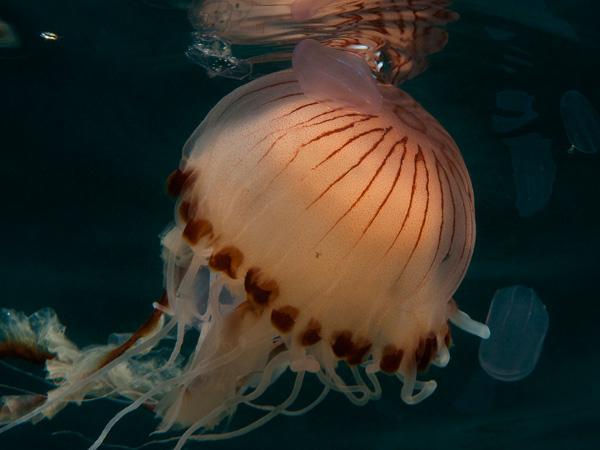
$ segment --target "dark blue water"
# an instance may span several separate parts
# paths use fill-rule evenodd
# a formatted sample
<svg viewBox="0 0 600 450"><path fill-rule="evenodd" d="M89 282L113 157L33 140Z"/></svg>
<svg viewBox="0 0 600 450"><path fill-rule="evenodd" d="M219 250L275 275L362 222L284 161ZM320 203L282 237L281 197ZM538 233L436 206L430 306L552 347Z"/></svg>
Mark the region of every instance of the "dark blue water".
<svg viewBox="0 0 600 450"><path fill-rule="evenodd" d="M523 449L600 449L600 354L598 350L600 219L600 155L567 154L569 144L560 119L559 100L565 90L577 89L600 108L600 36L597 19L600 8L595 0L457 1L453 5L463 18L449 27L451 41L445 50L431 59L431 68L404 87L448 129L460 146L472 177L476 198L478 242L471 268L456 297L462 308L483 321L495 289L520 283L534 288L548 309L551 324L537 369L527 378L515 383L497 383L482 372L477 361L478 340L457 331L450 366L431 371L440 386L430 399L413 407L401 403L397 381L383 379L384 399L361 408L351 406L345 398L335 393L310 414L299 418L279 417L250 435L222 443L196 444L197 448L316 449ZM71 338L81 346L105 342L108 333L134 330L147 316L149 305L162 291L159 234L172 219L173 201L165 194L164 181L179 161L181 145L213 105L241 82L209 78L183 55L192 31L183 10L154 7L140 0L0 0L0 19L12 25L22 40L19 49L0 49L1 248L0 305L30 312L49 305L57 311ZM94 439L120 405L99 401L67 408L53 420L18 428L0 436L1 450L88 448L85 436ZM547 206L529 218L521 218L515 205L515 189L509 148L503 140L533 132L550 141L557 174ZM492 128L492 116L497 114L496 93L507 89L524 91L533 97L537 118L510 133L500 134ZM139 410L119 424L106 442L130 445L142 444L156 423L150 413ZM43 392L45 385L0 366L0 383ZM58 34L58 41L47 41L38 35L45 30ZM20 367L42 375L42 370L22 363ZM307 398L318 389L317 383L307 386ZM75 430L85 437L53 432ZM496 40L499 31L511 37L507 40Z"/></svg>

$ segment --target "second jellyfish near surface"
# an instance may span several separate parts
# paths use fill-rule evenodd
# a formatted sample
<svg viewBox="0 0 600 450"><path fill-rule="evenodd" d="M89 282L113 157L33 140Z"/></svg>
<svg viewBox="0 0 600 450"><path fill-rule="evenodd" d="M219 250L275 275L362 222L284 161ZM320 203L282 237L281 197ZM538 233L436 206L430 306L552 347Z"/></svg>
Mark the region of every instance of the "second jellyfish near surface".
<svg viewBox="0 0 600 450"><path fill-rule="evenodd" d="M456 144L442 126L406 93L393 86L376 85L381 103L374 109L371 101L354 103L347 93L361 83L371 83L370 75L341 77L339 90L305 79L312 91L308 97L297 78L314 58L299 58L295 69L272 74L241 86L218 103L188 140L179 169L170 177L169 191L178 196L176 222L162 238L166 292L151 319L123 344L79 350L58 332L42 339L45 353L57 353L49 366L50 378L59 385L29 411L30 397L12 409L24 412L1 431L23 422L51 416L69 401L91 396L121 394L134 402L111 420L92 448L97 448L120 418L137 407L147 405L161 417L160 432L184 428L175 448L180 449L187 441L223 439L249 432L278 414L298 414L292 407L308 374L314 374L323 385L323 393L300 412L313 408L332 389L359 406L382 395L377 374L390 374L402 381L401 398L410 405L427 398L436 388L435 380L421 381L416 377L431 365L445 366L449 362L450 322L485 339L490 330L461 312L452 298L470 264L475 238L474 199L469 175ZM210 432L242 405L263 410L265 416L233 432ZM279 405L259 404L263 394L286 368L296 375L288 398ZM152 364L153 353L173 331L176 337L171 359ZM335 61L348 61L314 46L299 50L315 51L315 59L330 58L332 73L340 73ZM23 317L11 323L11 337L30 326ZM198 337L194 351L186 355L182 344L185 336ZM208 297L197 286L210 268ZM35 329L61 329L51 314L52 323ZM347 67L363 72L353 59ZM231 294L224 302L223 288ZM350 371L338 370L345 363Z"/></svg>

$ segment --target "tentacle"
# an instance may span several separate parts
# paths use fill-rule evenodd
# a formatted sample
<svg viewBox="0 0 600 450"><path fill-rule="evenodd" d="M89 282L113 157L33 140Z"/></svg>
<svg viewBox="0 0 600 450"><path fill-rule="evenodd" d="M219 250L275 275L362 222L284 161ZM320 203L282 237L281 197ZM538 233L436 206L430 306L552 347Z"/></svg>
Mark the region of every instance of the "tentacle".
<svg viewBox="0 0 600 450"><path fill-rule="evenodd" d="M0 434L5 432L19 425L27 422L42 414L50 408L66 401L64 400L84 389L86 385L95 380L102 377L115 367L133 356L133 355L143 353L153 347L171 331L176 324L176 320L171 320L157 333L143 342L129 349L118 357L108 363L98 370L91 373L71 385L65 386L53 391L55 394L40 406L10 423L0 427ZM60 393L56 392L60 390Z"/></svg>
<svg viewBox="0 0 600 450"><path fill-rule="evenodd" d="M416 368L412 368L404 377L401 373L396 373L396 377L404 383L401 392L402 399L406 404L413 405L419 403L429 397L434 392L437 387L437 382L434 380L423 382L416 379ZM415 389L419 389L419 392L413 395Z"/></svg>
<svg viewBox="0 0 600 450"><path fill-rule="evenodd" d="M281 415L292 416L299 416L309 412L321 403L325 399L331 389L327 386L324 386L323 389L317 398L312 402L303 408L296 410L285 410L281 411ZM251 402L245 402L245 404L259 410L268 411L272 411L277 407L268 405L262 405Z"/></svg>
<svg viewBox="0 0 600 450"><path fill-rule="evenodd" d="M322 383L326 385L332 389L342 393L354 404L360 406L366 404L369 400L369 389L365 386L348 386L336 372L331 368L328 370L326 365L325 372L321 371L317 373L317 375ZM358 392L361 396L353 395Z"/></svg>
<svg viewBox="0 0 600 450"><path fill-rule="evenodd" d="M444 342L438 342L438 349L437 353L435 357L431 362L438 367L446 367L450 360L450 354L448 348Z"/></svg>
<svg viewBox="0 0 600 450"><path fill-rule="evenodd" d="M490 331L487 325L481 323L471 319L469 315L462 311L456 309L449 317L450 322L459 328L460 328L466 332L474 335L479 337L483 339L487 339L490 335Z"/></svg>
<svg viewBox="0 0 600 450"><path fill-rule="evenodd" d="M211 434L188 436L188 439L181 438L174 450L180 450L187 441L187 440L202 441L222 440L236 437L247 433L263 425L281 413L294 403L300 393L305 373L301 371L297 373L293 388L291 393L287 399L267 414L254 422L246 426L232 432L217 434Z"/></svg>
<svg viewBox="0 0 600 450"><path fill-rule="evenodd" d="M201 428L218 416L224 411L236 406L237 404L256 399L266 391L270 385L274 371L281 363L285 363L289 355L288 352L282 352L274 357L266 366L259 383L251 393L233 398L227 400L222 404L190 426L179 439L175 448L176 450L181 448L189 439L202 440L200 436L192 436L194 432ZM235 432L227 433L221 435L228 435L234 433L244 434L247 431L240 431L252 426L274 412L274 410L254 423ZM222 436L219 434L211 434L203 436ZM215 437L214 439L205 439L207 440L226 439L224 438ZM261 424L261 423L247 430L250 431ZM304 372L299 372L298 375L304 375ZM286 405L286 407L294 401L295 397L292 401Z"/></svg>

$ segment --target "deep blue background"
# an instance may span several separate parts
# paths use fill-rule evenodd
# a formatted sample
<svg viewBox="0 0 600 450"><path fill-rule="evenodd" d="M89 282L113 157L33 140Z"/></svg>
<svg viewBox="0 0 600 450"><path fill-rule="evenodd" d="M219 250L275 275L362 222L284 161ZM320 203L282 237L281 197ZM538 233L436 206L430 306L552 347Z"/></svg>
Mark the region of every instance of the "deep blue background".
<svg viewBox="0 0 600 450"><path fill-rule="evenodd" d="M571 450L600 448L600 354L598 350L600 219L600 155L566 154L567 143L558 108L561 93L577 88L600 108L600 38L596 0L546 0L509 0L457 0L453 5L463 18L449 27L451 40L444 52L431 58L432 68L405 86L454 136L462 150L473 179L477 205L478 243L471 268L456 297L464 310L483 320L495 289L519 283L534 287L549 310L550 329L539 365L530 377L514 384L495 383L478 368L476 339L456 331L451 363L446 369L432 371L440 386L433 397L412 408L400 402L398 382L384 379L384 399L359 409L335 393L313 412L300 418L278 418L256 432L231 441L196 445L203 448L310 449L484 449ZM104 342L109 333L131 331L144 319L162 287L158 235L171 220L173 203L164 192L164 178L177 166L183 142L214 104L240 82L209 78L183 55L192 31L183 10L153 7L139 0L0 0L0 18L14 26L23 41L20 50L0 51L0 265L1 306L32 312L49 304L55 308L73 340L82 345ZM491 128L496 92L506 89L524 90L534 97L539 118L517 133L536 132L551 140L558 173L549 205L533 218L523 219L517 214L509 152ZM119 406L108 402L96 402L69 408L50 422L20 428L0 436L1 450L88 448L85 441L73 435L51 436L57 430L76 430L93 439ZM122 421L108 441L133 445L142 443L155 423L149 413L141 410ZM0 366L0 383L43 391L44 386ZM516 37L506 42L494 41L486 31L489 26L511 31ZM40 31L55 31L62 39L48 43L39 37ZM515 63L510 55L524 58L529 64Z"/></svg>

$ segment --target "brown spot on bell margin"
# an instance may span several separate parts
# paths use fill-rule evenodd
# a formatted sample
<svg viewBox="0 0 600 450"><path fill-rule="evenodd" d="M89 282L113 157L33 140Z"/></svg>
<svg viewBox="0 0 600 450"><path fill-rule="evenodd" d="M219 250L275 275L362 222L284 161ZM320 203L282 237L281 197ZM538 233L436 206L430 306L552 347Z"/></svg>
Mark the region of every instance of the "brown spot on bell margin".
<svg viewBox="0 0 600 450"><path fill-rule="evenodd" d="M340 332L335 335L333 344L332 345L332 349L335 355L339 357L344 357L350 354L354 350L354 346L352 342L352 331L345 330Z"/></svg>
<svg viewBox="0 0 600 450"><path fill-rule="evenodd" d="M179 206L178 212L180 217L182 221L187 222L190 218L190 210L191 206L190 202L186 201L183 201Z"/></svg>
<svg viewBox="0 0 600 450"><path fill-rule="evenodd" d="M444 342L447 348L451 348L450 347L452 344L452 338L450 329L449 327L444 338Z"/></svg>
<svg viewBox="0 0 600 450"><path fill-rule="evenodd" d="M212 233L212 226L210 222L200 219L202 220L192 220L187 223L185 227L183 232L183 236L191 245L195 245L201 238L208 235Z"/></svg>
<svg viewBox="0 0 600 450"><path fill-rule="evenodd" d="M310 346L315 344L321 340L321 336L320 334L321 330L321 326L319 322L313 319L311 319L308 324L305 330L301 336L300 341L303 346Z"/></svg>
<svg viewBox="0 0 600 450"><path fill-rule="evenodd" d="M380 369L385 372L389 373L393 373L397 372L400 366L404 353L402 349L398 349L392 345L386 345L384 348L382 357L380 363Z"/></svg>
<svg viewBox="0 0 600 450"><path fill-rule="evenodd" d="M295 324L295 321L299 313L298 309L289 305L287 305L280 308L273 310L271 314L271 322L275 328L284 333L288 333L292 329Z"/></svg>
<svg viewBox="0 0 600 450"><path fill-rule="evenodd" d="M264 279L260 276L260 270L257 268L250 268L246 274L244 282L244 286L247 293L247 298L255 304L261 305L265 305L274 300L278 296L279 292L278 285L274 280Z"/></svg>
<svg viewBox="0 0 600 450"><path fill-rule="evenodd" d="M6 341L0 342L0 358L16 358L29 361L38 364L43 365L46 361L54 358L54 355L32 344L12 340L10 341Z"/></svg>
<svg viewBox="0 0 600 450"><path fill-rule="evenodd" d="M192 172L190 171L183 171L178 168L170 174L167 180L167 191L170 195L174 197L178 197L189 185L193 181Z"/></svg>
<svg viewBox="0 0 600 450"><path fill-rule="evenodd" d="M437 349L437 340L435 334L431 334L426 338L420 340L419 345L415 353L415 357L417 365L417 370L422 371L427 369L429 365L431 360Z"/></svg>
<svg viewBox="0 0 600 450"><path fill-rule="evenodd" d="M353 349L347 357L347 361L349 365L356 365L361 363L371 348L372 344L369 342L364 340L354 344Z"/></svg>
<svg viewBox="0 0 600 450"><path fill-rule="evenodd" d="M237 279L237 271L243 260L243 255L241 251L235 247L231 246L228 246L213 254L209 260L209 266L215 270L224 272L232 278Z"/></svg>

